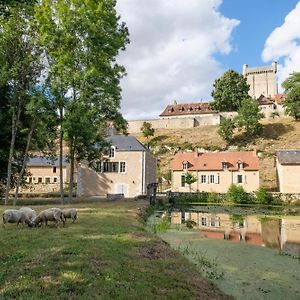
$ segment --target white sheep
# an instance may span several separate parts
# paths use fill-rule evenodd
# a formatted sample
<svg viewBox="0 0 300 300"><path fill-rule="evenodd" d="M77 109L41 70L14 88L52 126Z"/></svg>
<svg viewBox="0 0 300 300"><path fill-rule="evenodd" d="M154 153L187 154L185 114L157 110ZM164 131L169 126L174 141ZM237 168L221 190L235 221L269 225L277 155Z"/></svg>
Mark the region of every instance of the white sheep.
<svg viewBox="0 0 300 300"><path fill-rule="evenodd" d="M36 218L36 214L35 210L32 209L28 207L23 207L18 210L21 211L24 213L25 213L25 214L30 221L32 221Z"/></svg>
<svg viewBox="0 0 300 300"><path fill-rule="evenodd" d="M67 218L71 218L72 219L72 223L74 223L77 218L77 209L73 208L69 208L61 210L63 211L63 214L66 221Z"/></svg>
<svg viewBox="0 0 300 300"><path fill-rule="evenodd" d="M64 227L65 223L65 221L63 213L61 209L57 208L50 208L40 212L37 216L31 223L32 225L36 226L40 224L45 224L47 227L47 222L50 221L54 221L56 224L57 227L59 223L62 223Z"/></svg>
<svg viewBox="0 0 300 300"><path fill-rule="evenodd" d="M17 227L19 224L19 223L26 224L30 225L30 221L28 217L25 212L18 210L10 209L3 211L3 225L5 226L6 223L17 223Z"/></svg>

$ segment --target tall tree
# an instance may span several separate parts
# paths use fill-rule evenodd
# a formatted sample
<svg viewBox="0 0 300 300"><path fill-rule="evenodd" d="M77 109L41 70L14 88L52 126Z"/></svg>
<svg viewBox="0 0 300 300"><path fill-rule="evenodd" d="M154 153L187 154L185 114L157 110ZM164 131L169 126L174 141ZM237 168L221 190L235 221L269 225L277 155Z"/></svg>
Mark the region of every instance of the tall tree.
<svg viewBox="0 0 300 300"><path fill-rule="evenodd" d="M54 141L56 137L56 131L57 119L54 107L50 97L48 97L43 89L39 88L35 88L29 93L30 99L28 103L27 103L25 112L27 123L27 133L26 146L23 154L22 163L21 169L17 177L16 184L14 203L15 206L18 198L18 196L20 187L24 177L25 171L26 171L30 148L31 148L45 152L48 150L50 153L54 151Z"/></svg>
<svg viewBox="0 0 300 300"><path fill-rule="evenodd" d="M191 193L191 185L197 181L196 175L195 177L192 173L188 172L185 176L185 183L189 185L189 190Z"/></svg>
<svg viewBox="0 0 300 300"><path fill-rule="evenodd" d="M296 120L300 120L300 72L294 72L284 81L282 85L285 90L285 92L287 95L287 99L284 100L283 105L285 109L286 112Z"/></svg>
<svg viewBox="0 0 300 300"><path fill-rule="evenodd" d="M61 144L64 135L69 149L69 155L71 167L69 193L71 199L73 184L73 173L75 161L84 157L78 152L85 153L95 141L89 135L91 131L95 130L95 124L105 123L109 120L120 120L120 115L118 111L120 104L120 80L125 72L124 68L116 63L116 58L120 50L124 50L128 41L128 31L124 23L120 23L115 8L116 0L82 0L71 0L67 1L61 0L41 0L36 11L37 24L40 34L40 42L44 48L44 52L48 67L48 82L52 92L56 96L61 118ZM83 132L88 136L81 144Z"/></svg>
<svg viewBox="0 0 300 300"><path fill-rule="evenodd" d="M34 42L34 33L31 26L33 9L32 5L20 3L12 6L7 6L6 10L6 14L0 13L0 46L1 52L0 56L1 62L1 76L3 76L9 90L9 107L11 115L11 131L10 148L8 157L7 174L5 196L5 205L8 201L8 197L11 186L12 178L11 178L14 159L15 144L20 124L20 119L29 97L27 93L31 86L36 84L40 75L40 53Z"/></svg>
<svg viewBox="0 0 300 300"><path fill-rule="evenodd" d="M243 102L251 99L249 95L248 96L249 86L247 83L245 78L240 74L232 70L228 70L230 71L225 72L221 77L214 82L212 94L211 94L214 100L211 104L212 108L219 111L237 111L241 107Z"/></svg>

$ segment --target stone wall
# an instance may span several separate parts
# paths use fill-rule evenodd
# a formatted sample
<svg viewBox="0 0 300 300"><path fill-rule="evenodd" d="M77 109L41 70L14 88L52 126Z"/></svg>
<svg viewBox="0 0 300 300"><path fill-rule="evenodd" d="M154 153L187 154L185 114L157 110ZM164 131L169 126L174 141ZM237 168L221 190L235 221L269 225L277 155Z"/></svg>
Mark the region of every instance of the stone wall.
<svg viewBox="0 0 300 300"><path fill-rule="evenodd" d="M202 115L195 117L190 117L170 118L160 119L144 120L128 121L128 133L135 133L140 132L143 122L147 122L151 123L152 127L155 129L185 129L197 127L199 126L216 125L220 124L221 115L217 113L215 114L208 114Z"/></svg>

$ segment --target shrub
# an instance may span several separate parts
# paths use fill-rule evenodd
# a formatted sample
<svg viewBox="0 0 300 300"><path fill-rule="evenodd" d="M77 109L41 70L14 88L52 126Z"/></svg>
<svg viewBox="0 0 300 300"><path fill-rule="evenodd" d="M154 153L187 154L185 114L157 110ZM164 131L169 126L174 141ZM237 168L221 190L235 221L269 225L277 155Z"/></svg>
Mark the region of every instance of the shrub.
<svg viewBox="0 0 300 300"><path fill-rule="evenodd" d="M252 201L251 197L248 195L242 186L239 186L232 184L229 189L228 192L228 196L229 200L237 204L244 204L251 203Z"/></svg>
<svg viewBox="0 0 300 300"><path fill-rule="evenodd" d="M268 193L264 187L260 187L255 193L256 198L256 202L260 204L268 205L272 204L273 200L274 200L272 195Z"/></svg>
<svg viewBox="0 0 300 300"><path fill-rule="evenodd" d="M187 220L186 222L186 226L187 228L191 228L191 229L197 226L197 223L195 221L191 220Z"/></svg>

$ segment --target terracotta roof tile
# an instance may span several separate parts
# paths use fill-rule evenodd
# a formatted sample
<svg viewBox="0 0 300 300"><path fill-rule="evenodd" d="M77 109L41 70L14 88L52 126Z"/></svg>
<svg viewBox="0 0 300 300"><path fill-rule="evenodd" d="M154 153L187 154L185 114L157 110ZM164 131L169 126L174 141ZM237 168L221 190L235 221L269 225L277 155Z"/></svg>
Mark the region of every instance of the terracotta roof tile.
<svg viewBox="0 0 300 300"><path fill-rule="evenodd" d="M188 171L219 171L223 170L222 163L227 162L228 166L228 170L236 170L239 168L237 166L238 162L243 162L244 165L243 170L251 170L255 171L259 170L259 159L254 151L250 151L248 152L217 152L199 153L195 152L189 153L177 153L171 163L172 170L178 170L178 171L183 169L182 163L187 160L188 164Z"/></svg>
<svg viewBox="0 0 300 300"><path fill-rule="evenodd" d="M182 104L178 104L168 105L165 109L160 115L161 117L164 116L176 116L185 115L210 114L218 112L216 111L211 109L208 102L200 102L198 103Z"/></svg>
<svg viewBox="0 0 300 300"><path fill-rule="evenodd" d="M274 94L274 99L277 104L279 105L283 104L282 103L285 99L287 95L285 94L276 94L275 96Z"/></svg>

